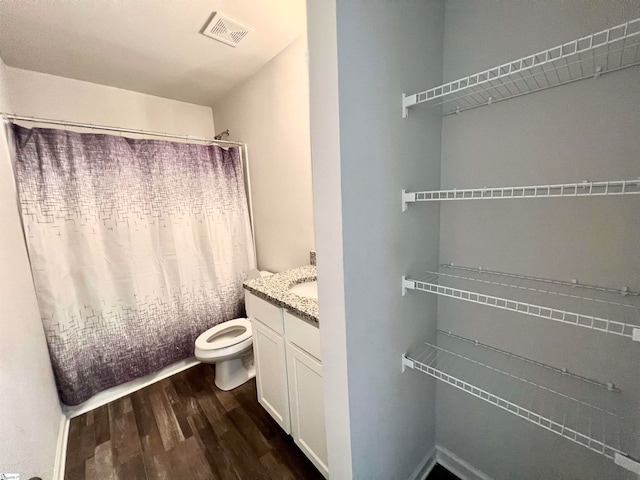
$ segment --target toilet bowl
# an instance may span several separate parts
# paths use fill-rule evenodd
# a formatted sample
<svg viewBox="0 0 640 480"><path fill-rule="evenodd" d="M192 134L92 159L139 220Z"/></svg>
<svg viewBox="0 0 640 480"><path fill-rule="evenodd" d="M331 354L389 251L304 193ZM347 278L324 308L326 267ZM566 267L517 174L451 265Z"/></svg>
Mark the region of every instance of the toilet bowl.
<svg viewBox="0 0 640 480"><path fill-rule="evenodd" d="M230 390L236 388L255 376L255 368L253 364L252 335L251 322L245 318L239 318L222 323L211 328L201 334L195 341L195 357L203 363L216 364L215 379L216 386L222 390Z"/></svg>

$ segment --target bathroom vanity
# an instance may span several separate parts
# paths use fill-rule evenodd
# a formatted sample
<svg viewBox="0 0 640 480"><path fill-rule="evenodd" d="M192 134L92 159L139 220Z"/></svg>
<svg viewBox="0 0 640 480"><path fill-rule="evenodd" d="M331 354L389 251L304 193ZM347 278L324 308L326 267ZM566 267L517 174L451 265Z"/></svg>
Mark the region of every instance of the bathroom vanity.
<svg viewBox="0 0 640 480"><path fill-rule="evenodd" d="M317 292L311 283L316 281L316 271L314 266L307 266L244 283L247 315L252 323L258 401L284 430L293 437L294 441L326 478L328 469L322 379L322 373L317 298Z"/></svg>

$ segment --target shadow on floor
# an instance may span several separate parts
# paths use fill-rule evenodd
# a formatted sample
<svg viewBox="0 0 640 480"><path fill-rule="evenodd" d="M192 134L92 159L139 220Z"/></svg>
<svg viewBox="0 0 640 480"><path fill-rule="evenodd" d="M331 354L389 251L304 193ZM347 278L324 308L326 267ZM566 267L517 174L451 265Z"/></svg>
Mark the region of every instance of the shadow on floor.
<svg viewBox="0 0 640 480"><path fill-rule="evenodd" d="M436 464L428 476L426 480L460 480L458 477L454 475L439 464Z"/></svg>

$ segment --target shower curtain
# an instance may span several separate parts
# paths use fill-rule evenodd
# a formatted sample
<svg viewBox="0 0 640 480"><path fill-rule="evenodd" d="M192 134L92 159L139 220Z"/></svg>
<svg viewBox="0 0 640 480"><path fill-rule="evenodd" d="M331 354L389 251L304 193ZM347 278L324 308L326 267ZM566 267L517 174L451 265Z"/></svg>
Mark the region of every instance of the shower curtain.
<svg viewBox="0 0 640 480"><path fill-rule="evenodd" d="M17 179L23 224L42 320L61 400L71 406L82 402L99 391L150 373L193 354L195 337L213 325L243 315L243 281L255 262L239 149L84 133L38 128L29 129L14 125Z"/></svg>

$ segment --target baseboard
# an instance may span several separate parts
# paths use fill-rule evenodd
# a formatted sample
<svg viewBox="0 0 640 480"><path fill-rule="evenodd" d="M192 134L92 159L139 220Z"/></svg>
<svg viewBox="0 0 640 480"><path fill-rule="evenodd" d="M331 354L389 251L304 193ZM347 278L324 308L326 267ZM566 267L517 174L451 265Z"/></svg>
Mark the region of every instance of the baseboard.
<svg viewBox="0 0 640 480"><path fill-rule="evenodd" d="M442 446L436 445L435 461L441 465L462 480L492 480L490 477Z"/></svg>
<svg viewBox="0 0 640 480"><path fill-rule="evenodd" d="M68 437L70 420L67 416L63 414L60 423L54 466L53 475L53 480L63 480L64 478Z"/></svg>
<svg viewBox="0 0 640 480"><path fill-rule="evenodd" d="M115 400L130 394L147 386L185 370L202 363L193 356L170 365L158 371L148 375L120 385L110 388L95 395L88 400L76 406L63 406L63 413L70 419L88 412Z"/></svg>
<svg viewBox="0 0 640 480"><path fill-rule="evenodd" d="M424 458L413 473L408 480L423 480L427 477L434 467L436 463L436 447L434 446L430 451Z"/></svg>

